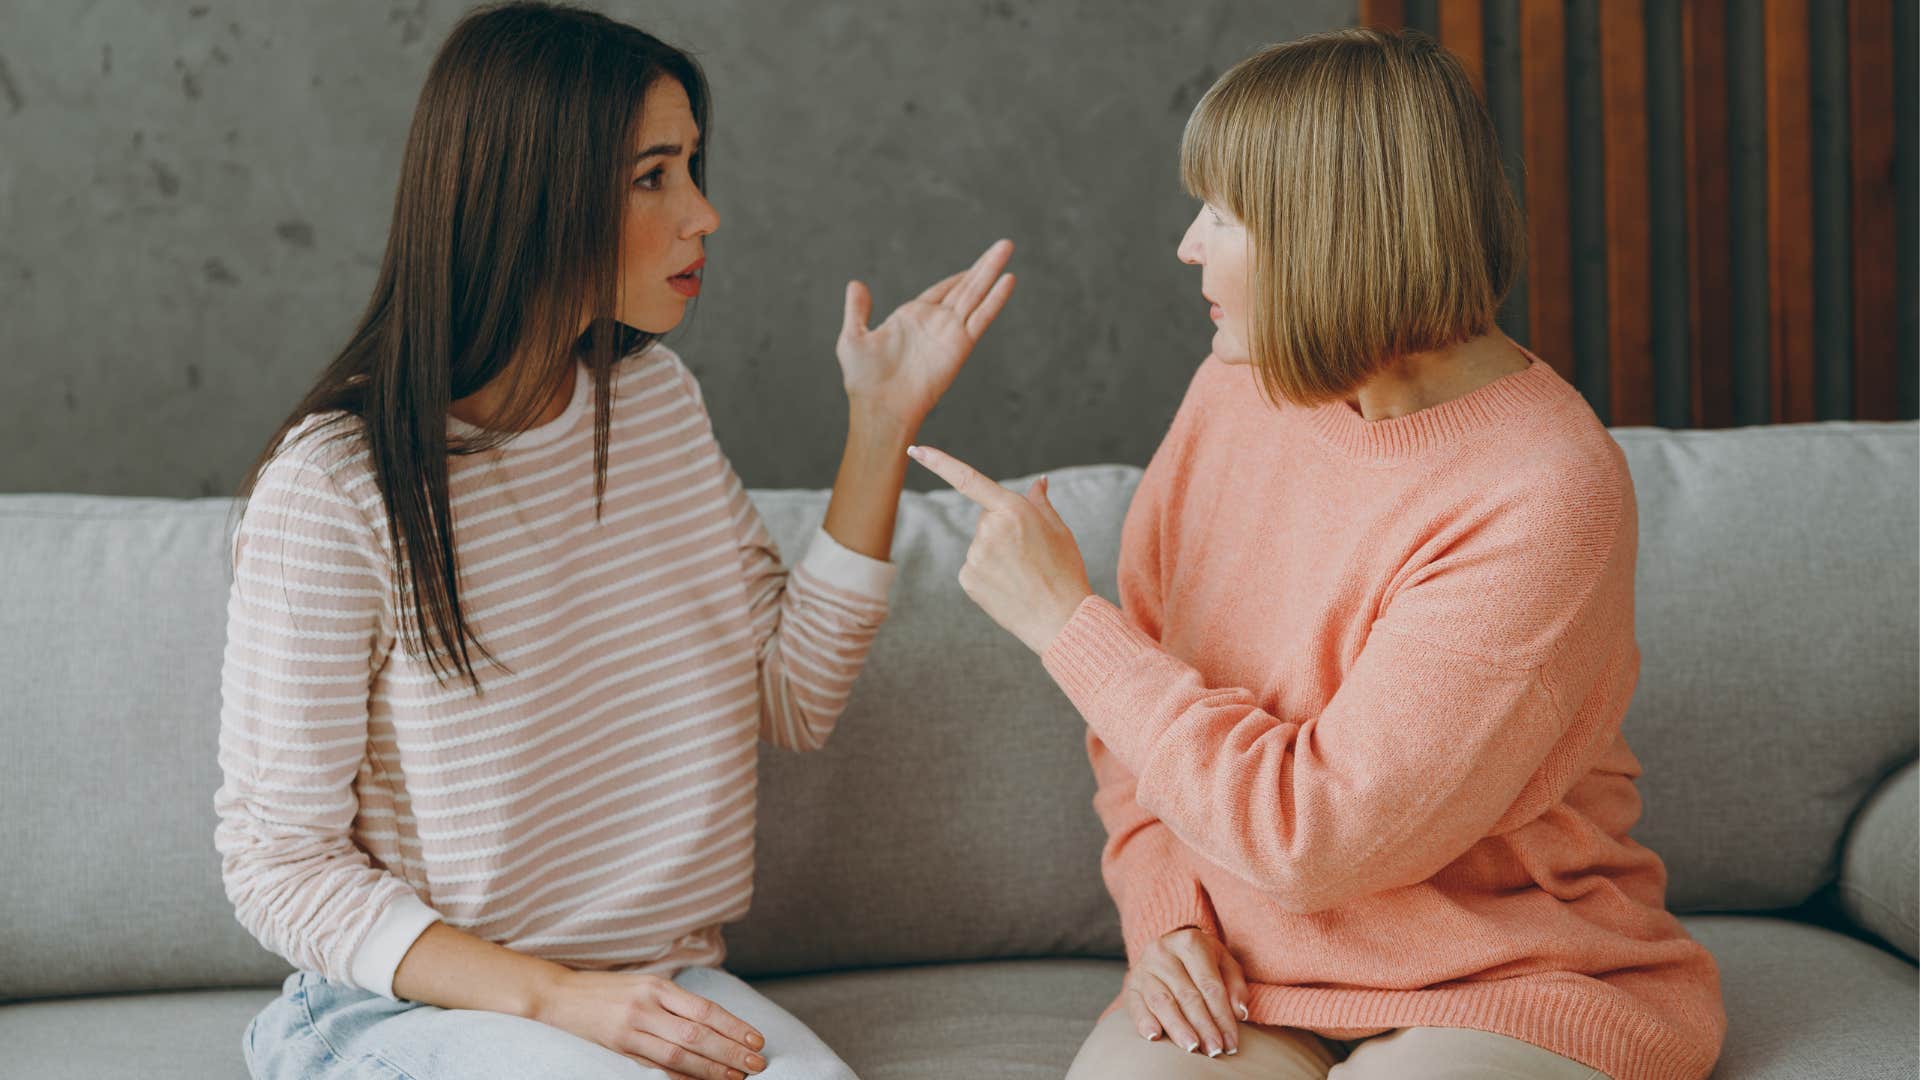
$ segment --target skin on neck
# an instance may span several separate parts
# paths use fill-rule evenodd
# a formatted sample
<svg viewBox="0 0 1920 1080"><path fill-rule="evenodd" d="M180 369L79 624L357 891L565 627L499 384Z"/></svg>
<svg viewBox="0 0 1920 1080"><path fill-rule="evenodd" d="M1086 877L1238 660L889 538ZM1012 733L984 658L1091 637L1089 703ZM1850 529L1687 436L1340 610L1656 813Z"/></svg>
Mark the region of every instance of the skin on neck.
<svg viewBox="0 0 1920 1080"><path fill-rule="evenodd" d="M1449 347L1395 358L1344 400L1367 421L1399 417L1467 394L1504 376L1524 370L1530 362L1506 334L1496 330Z"/></svg>
<svg viewBox="0 0 1920 1080"><path fill-rule="evenodd" d="M508 379L496 378L474 393L451 403L448 411L451 416L476 427L481 427L504 403L509 392ZM574 379L570 377L558 383L549 394L546 404L533 422L533 426L543 425L559 418L569 405L574 384Z"/></svg>

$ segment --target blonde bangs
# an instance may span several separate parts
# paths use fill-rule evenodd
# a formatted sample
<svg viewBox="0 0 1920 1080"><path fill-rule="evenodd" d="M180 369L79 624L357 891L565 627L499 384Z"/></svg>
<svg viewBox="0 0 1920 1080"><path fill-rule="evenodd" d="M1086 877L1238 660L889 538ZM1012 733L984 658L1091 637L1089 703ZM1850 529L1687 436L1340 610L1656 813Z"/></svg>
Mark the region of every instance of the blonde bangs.
<svg viewBox="0 0 1920 1080"><path fill-rule="evenodd" d="M1344 396L1397 357L1438 349L1486 332L1516 273L1522 252L1523 222L1501 165L1491 121L1457 60L1424 35L1359 29L1322 34L1264 49L1232 66L1203 96L1188 119L1181 145L1181 180L1188 193L1234 215L1251 239L1249 352L1261 386L1271 399L1310 404Z"/></svg>

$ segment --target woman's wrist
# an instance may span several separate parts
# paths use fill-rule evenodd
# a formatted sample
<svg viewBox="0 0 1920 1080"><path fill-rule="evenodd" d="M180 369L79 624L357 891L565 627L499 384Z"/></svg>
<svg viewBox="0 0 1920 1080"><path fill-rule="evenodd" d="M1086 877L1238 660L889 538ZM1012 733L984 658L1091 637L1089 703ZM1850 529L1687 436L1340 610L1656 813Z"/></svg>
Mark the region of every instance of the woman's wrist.
<svg viewBox="0 0 1920 1080"><path fill-rule="evenodd" d="M519 952L452 927L438 921L423 932L403 958L392 979L395 997L443 1007L477 1009L536 1019L547 1009L562 980L572 972L563 965Z"/></svg>
<svg viewBox="0 0 1920 1080"><path fill-rule="evenodd" d="M547 963L545 967L529 970L524 1001L524 1011L517 1013L524 1018L531 1019L552 1025L554 1006L557 1001L564 979L572 973L570 969L558 964Z"/></svg>
<svg viewBox="0 0 1920 1080"><path fill-rule="evenodd" d="M848 440L850 448L856 447L878 454L894 455L903 454L907 446L911 445L919 429L919 422L909 420L886 408L859 400L849 398Z"/></svg>

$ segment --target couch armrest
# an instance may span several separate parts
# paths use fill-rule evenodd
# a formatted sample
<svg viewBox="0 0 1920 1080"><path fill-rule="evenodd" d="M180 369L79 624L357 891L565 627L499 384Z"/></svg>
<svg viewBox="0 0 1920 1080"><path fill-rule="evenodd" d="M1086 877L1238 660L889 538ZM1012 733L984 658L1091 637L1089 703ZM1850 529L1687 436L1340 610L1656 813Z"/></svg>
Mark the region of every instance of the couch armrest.
<svg viewBox="0 0 1920 1080"><path fill-rule="evenodd" d="M1916 956L1916 923L1920 921L1920 796L1920 762L1910 762L1879 785L1866 799L1843 842L1838 888L1840 905L1854 923L1876 934L1911 960Z"/></svg>

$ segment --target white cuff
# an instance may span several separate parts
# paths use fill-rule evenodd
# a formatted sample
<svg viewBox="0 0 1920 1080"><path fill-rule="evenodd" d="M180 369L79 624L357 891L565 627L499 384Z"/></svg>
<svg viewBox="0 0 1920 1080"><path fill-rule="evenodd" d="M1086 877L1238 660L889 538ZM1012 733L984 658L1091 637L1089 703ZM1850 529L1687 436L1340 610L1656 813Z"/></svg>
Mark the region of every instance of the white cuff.
<svg viewBox="0 0 1920 1080"><path fill-rule="evenodd" d="M898 571L897 565L887 561L877 560L848 548L836 541L824 528L819 527L801 564L807 571L830 585L883 602L887 600L891 584Z"/></svg>
<svg viewBox="0 0 1920 1080"><path fill-rule="evenodd" d="M400 896L383 911L350 960L348 976L357 987L397 1000L392 990L393 976L408 950L429 925L443 917L426 905L411 891Z"/></svg>

